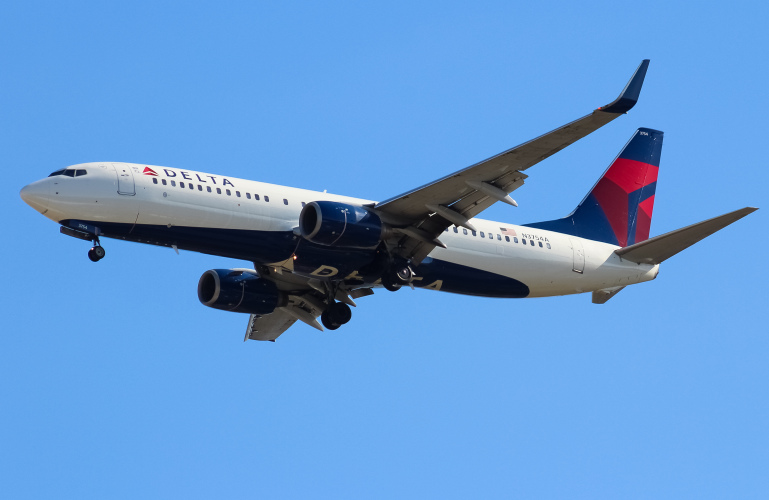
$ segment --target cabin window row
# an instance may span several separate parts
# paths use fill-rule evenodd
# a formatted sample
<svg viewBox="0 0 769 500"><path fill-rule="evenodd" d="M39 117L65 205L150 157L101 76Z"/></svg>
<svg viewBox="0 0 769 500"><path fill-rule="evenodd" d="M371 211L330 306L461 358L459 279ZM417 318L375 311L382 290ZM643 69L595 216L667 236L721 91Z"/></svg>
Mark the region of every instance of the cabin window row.
<svg viewBox="0 0 769 500"><path fill-rule="evenodd" d="M496 234L489 232L487 233L483 231L472 231L462 227L462 231L464 235L472 234L473 237L480 235L480 238L487 238L492 240L503 241L503 234ZM527 243L531 246L538 246L542 248L552 249L551 244L548 242L543 243L542 241L536 241L529 239L521 238L520 242L525 246ZM504 241L519 244L519 238L516 236L511 237L508 235L504 235ZM453 225L453 233L459 233L459 228ZM450 228L446 228L445 232L448 232Z"/></svg>
<svg viewBox="0 0 769 500"><path fill-rule="evenodd" d="M195 185L192 183L186 183L180 180L179 185L180 189L188 187L191 191L195 189ZM213 193L215 188L216 194L222 194L222 188L219 187L213 188L210 186L206 186L205 192ZM253 199L257 201L261 199L259 194L253 194L246 191L245 196L246 199ZM225 189L224 191L227 196L232 196L233 192L229 189ZM170 187L176 187L178 183L174 180L170 180ZM262 199L266 202L270 201L269 195L264 195ZM168 181L165 179L161 179L161 185L168 185ZM236 197L242 197L241 192L237 190L234 193ZM202 192L204 190L202 185L197 185L197 190ZM153 177L153 184L159 184L158 179L159 178ZM283 203L285 206L289 204L288 200L284 198ZM302 202L302 206L304 206L304 202Z"/></svg>

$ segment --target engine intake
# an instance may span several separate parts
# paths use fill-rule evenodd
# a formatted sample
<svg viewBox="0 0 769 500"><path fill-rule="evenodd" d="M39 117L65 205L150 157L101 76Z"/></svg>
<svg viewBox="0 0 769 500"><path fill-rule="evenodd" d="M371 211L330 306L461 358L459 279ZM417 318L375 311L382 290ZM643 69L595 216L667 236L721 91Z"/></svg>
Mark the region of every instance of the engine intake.
<svg viewBox="0 0 769 500"><path fill-rule="evenodd" d="M268 314L273 312L276 307L286 305L288 301L287 296L282 292L278 290L274 282L261 278L253 273L253 271L228 269L215 269L204 272L198 283L198 298L203 305L222 310L254 314Z"/></svg>
<svg viewBox="0 0 769 500"><path fill-rule="evenodd" d="M318 201L309 203L302 209L299 219L299 226L301 234L307 240L320 245L348 248L374 248L382 241L383 225L378 215L362 207L333 201Z"/></svg>

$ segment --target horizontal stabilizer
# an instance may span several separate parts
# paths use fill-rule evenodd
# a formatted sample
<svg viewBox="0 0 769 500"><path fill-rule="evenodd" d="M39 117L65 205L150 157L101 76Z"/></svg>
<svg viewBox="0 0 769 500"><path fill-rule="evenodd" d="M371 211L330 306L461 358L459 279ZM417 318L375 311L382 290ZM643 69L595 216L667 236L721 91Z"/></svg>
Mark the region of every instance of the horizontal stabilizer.
<svg viewBox="0 0 769 500"><path fill-rule="evenodd" d="M651 264L658 264L666 260L674 255L734 222L757 210L753 207L747 207L698 223L616 250L615 253L623 259L638 263Z"/></svg>

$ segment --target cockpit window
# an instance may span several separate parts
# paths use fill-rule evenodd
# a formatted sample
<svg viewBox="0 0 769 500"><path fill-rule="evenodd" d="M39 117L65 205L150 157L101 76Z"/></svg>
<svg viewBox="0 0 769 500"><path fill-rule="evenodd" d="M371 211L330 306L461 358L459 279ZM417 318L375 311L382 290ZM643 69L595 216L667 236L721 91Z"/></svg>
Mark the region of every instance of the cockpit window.
<svg viewBox="0 0 769 500"><path fill-rule="evenodd" d="M87 175L87 170L83 169L62 169L54 172L49 175L49 177L55 176L64 175L71 177L82 176Z"/></svg>

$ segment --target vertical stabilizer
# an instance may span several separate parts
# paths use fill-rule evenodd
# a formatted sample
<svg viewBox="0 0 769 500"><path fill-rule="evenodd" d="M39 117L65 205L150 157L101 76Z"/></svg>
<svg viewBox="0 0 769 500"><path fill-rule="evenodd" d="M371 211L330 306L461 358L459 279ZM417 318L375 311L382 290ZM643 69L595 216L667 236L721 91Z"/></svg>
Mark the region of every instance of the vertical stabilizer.
<svg viewBox="0 0 769 500"><path fill-rule="evenodd" d="M553 231L625 247L648 239L650 230L663 138L663 132L646 128L641 128L636 131L617 157L590 192L570 215L562 219L530 224L526 226Z"/></svg>

